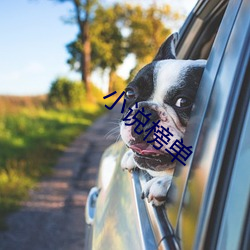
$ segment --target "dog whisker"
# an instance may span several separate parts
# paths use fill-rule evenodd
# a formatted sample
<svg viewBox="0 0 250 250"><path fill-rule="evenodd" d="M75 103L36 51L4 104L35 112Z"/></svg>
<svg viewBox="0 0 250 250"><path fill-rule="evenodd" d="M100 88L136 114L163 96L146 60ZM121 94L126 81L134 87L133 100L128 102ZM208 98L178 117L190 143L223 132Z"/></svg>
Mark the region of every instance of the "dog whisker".
<svg viewBox="0 0 250 250"><path fill-rule="evenodd" d="M104 139L108 139L112 137L112 136L116 136L121 134L120 133L119 127L115 127L115 128L110 129L110 131L106 133L104 137L106 138Z"/></svg>
<svg viewBox="0 0 250 250"><path fill-rule="evenodd" d="M105 135L105 139L110 139L110 138L115 136L115 137L119 136L119 131L112 131L114 132L110 132Z"/></svg>
<svg viewBox="0 0 250 250"><path fill-rule="evenodd" d="M121 140L121 138L120 134L119 134L116 139L116 143L117 142Z"/></svg>

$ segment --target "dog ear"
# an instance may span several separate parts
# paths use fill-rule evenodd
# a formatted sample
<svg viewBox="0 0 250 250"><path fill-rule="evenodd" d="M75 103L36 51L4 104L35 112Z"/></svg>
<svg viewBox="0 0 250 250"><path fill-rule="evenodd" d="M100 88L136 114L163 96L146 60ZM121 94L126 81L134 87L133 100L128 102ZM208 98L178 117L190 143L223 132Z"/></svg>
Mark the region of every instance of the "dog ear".
<svg viewBox="0 0 250 250"><path fill-rule="evenodd" d="M178 39L179 36L178 33L173 33L172 35L168 37L164 43L162 44L157 53L154 59L152 60L155 61L167 59L176 59L176 56L175 49Z"/></svg>

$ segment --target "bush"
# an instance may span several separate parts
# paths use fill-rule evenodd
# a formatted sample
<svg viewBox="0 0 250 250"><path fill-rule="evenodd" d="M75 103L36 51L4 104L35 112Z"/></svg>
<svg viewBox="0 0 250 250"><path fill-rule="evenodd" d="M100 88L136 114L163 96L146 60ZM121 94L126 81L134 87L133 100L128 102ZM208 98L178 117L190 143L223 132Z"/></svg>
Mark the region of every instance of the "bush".
<svg viewBox="0 0 250 250"><path fill-rule="evenodd" d="M52 83L48 98L50 104L55 107L80 107L82 106L85 99L85 91L82 83L80 82L73 81L69 79L65 78L58 78Z"/></svg>
<svg viewBox="0 0 250 250"><path fill-rule="evenodd" d="M122 93L125 89L127 84L125 80L116 74L113 79L114 82L113 87L116 92L117 90L117 93Z"/></svg>
<svg viewBox="0 0 250 250"><path fill-rule="evenodd" d="M103 103L103 96L105 96L105 95L101 89L96 86L92 83L90 85L90 90L92 98L92 101L95 103L101 103L99 104Z"/></svg>

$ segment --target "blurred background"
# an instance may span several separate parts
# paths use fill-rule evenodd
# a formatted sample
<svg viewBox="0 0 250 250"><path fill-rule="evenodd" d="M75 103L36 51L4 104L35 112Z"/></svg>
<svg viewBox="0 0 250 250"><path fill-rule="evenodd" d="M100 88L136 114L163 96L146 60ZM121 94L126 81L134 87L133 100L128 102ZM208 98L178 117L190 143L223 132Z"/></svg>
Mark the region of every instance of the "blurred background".
<svg viewBox="0 0 250 250"><path fill-rule="evenodd" d="M49 174L59 155L74 138L91 125L94 120L106 111L104 107L103 96L114 91L121 93L126 85L140 68L151 61L161 44L173 31L177 31L196 2L195 0L134 1L104 0L23 0L13 1L3 0L0 4L0 29L1 33L0 46L0 182L0 229L5 229L5 218L8 213L17 209L22 201L27 198L29 189L33 187L40 177ZM114 101L110 98L105 103Z"/></svg>

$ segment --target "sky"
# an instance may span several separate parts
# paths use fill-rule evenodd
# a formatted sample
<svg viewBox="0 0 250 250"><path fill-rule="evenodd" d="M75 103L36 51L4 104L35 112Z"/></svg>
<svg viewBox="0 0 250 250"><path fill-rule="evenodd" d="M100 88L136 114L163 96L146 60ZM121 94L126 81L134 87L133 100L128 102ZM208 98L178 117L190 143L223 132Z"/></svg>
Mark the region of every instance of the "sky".
<svg viewBox="0 0 250 250"><path fill-rule="evenodd" d="M61 76L66 76L75 80L80 80L80 75L71 71L66 61L69 57L65 45L74 40L78 31L76 25L68 25L63 22L62 18L67 17L72 7L70 3L59 4L48 0L1 0L0 7L0 32L1 36L0 41L0 95L38 95L48 93L52 81ZM163 0L160 2L174 4L173 8L177 8L186 13L191 10L196 0ZM129 69L128 65L133 64L133 57L126 59L124 65L120 68L119 73L123 78L127 76ZM108 81L105 77L101 79L99 75L95 74L92 79L97 82ZM103 0L104 3L109 4L115 0ZM123 1L120 2L128 2L132 3L136 0ZM136 1L145 3L153 1Z"/></svg>

